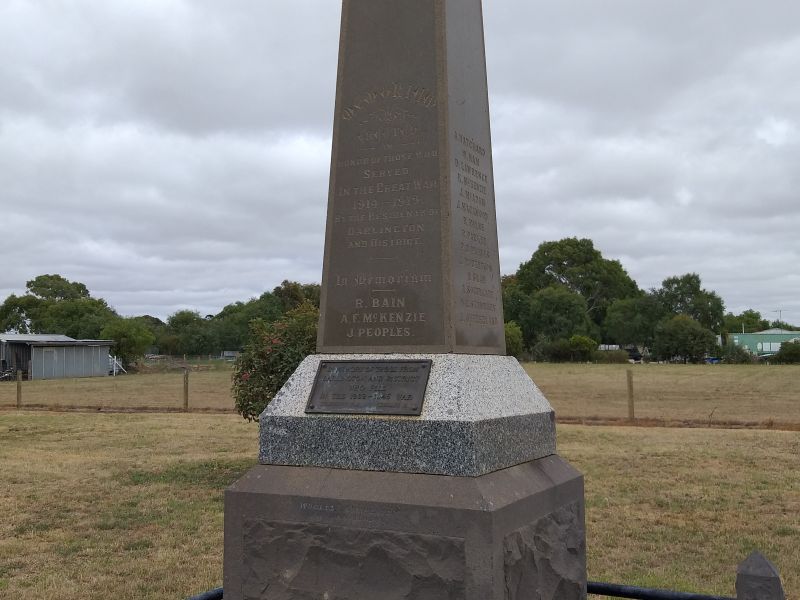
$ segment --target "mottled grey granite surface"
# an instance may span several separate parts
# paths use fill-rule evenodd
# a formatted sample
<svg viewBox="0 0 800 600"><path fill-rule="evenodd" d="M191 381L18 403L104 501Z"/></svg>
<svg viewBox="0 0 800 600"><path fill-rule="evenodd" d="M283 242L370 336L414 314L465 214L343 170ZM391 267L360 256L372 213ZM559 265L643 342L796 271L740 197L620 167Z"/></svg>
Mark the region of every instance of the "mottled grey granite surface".
<svg viewBox="0 0 800 600"><path fill-rule="evenodd" d="M260 417L261 430L259 459L262 464L292 465L466 476L477 476L555 453L555 428L553 411L545 397L513 357L449 354L343 354L310 356L304 360ZM420 417L360 415L308 415L304 413L320 360L429 360L433 362L422 411Z"/></svg>

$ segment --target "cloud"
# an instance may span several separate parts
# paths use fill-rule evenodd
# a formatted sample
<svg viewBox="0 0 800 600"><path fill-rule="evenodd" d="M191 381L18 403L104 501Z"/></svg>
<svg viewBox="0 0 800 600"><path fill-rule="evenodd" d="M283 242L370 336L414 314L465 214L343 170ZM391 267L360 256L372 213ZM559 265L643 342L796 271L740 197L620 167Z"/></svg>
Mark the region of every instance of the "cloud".
<svg viewBox="0 0 800 600"><path fill-rule="evenodd" d="M226 3L182 0L32 2L9 0L0 6L0 54L14 59L0 62L0 166L4 267L0 275L0 295L22 292L25 280L52 271L82 282L125 314L167 315L182 307L215 314L227 303L258 295L285 279L320 280L339 30L339 3L320 0L286 3L240 0ZM607 257L618 258L643 288L672 275L695 271L724 298L729 309L783 310L783 318L800 324L800 285L795 266L800 260L800 169L800 89L795 83L800 64L800 4L788 0L645 3L638 0L599 2L484 2L499 234L503 272L512 272L542 242L568 236L590 237Z"/></svg>
<svg viewBox="0 0 800 600"><path fill-rule="evenodd" d="M800 316L793 266L800 259L798 183L796 129L799 90L790 74L800 66L800 38L791 22L799 16L800 7L788 2L771 2L766 6L742 2L668 3L611 2L590 4L571 2L536 4L535 18L520 19L517 5L486 5L486 23L504 32L496 43L486 34L493 99L495 166L503 270L512 271L540 241L572 235L592 238L607 256L618 257L642 287L654 287L665 277L694 270L737 311L751 306L766 313L779 303L796 322Z"/></svg>

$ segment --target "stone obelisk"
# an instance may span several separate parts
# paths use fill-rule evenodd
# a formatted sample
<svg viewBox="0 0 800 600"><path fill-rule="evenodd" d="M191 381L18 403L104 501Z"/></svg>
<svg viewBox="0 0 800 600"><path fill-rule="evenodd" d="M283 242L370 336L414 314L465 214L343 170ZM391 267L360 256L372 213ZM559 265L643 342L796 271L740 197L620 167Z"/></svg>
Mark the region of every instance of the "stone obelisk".
<svg viewBox="0 0 800 600"><path fill-rule="evenodd" d="M343 0L342 19L318 347L318 354L306 358L261 416L260 463L225 492L225 599L308 599L511 600L527 598L585 598L585 544L582 476L556 455L555 418L549 403L513 357L505 356L481 0Z"/></svg>
<svg viewBox="0 0 800 600"><path fill-rule="evenodd" d="M505 354L486 73L480 2L472 1L407 0L396 2L381 0L374 2L344 2L322 290L322 316L318 344L320 352L407 352ZM404 318L388 322L388 315L400 315Z"/></svg>

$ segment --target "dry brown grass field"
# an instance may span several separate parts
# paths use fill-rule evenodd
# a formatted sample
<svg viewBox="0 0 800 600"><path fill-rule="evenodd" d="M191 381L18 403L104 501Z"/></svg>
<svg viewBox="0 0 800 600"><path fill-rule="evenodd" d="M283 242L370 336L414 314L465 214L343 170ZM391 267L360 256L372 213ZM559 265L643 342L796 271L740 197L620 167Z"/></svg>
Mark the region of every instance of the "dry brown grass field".
<svg viewBox="0 0 800 600"><path fill-rule="evenodd" d="M527 363L523 366L544 393L560 418L628 418L627 369L633 371L635 412L637 418L667 421L692 421L700 423L736 421L766 424L800 424L800 366L792 365L771 366L765 365L678 365L656 364L616 365Z"/></svg>
<svg viewBox="0 0 800 600"><path fill-rule="evenodd" d="M526 363L525 368L544 392L561 419L625 419L628 415L626 370L631 369L634 375L635 412L637 418L665 421L691 421L697 424L740 422L780 426L793 425L800 428L800 366L730 365L610 365ZM23 382L23 405L34 408L90 408L151 410L160 411L181 409L183 401L183 376L181 371L100 378ZM190 373L190 409L201 411L232 411L234 406L230 388L230 368ZM16 401L15 383L0 382L0 407L12 407Z"/></svg>
<svg viewBox="0 0 800 600"><path fill-rule="evenodd" d="M182 414L103 414L6 411L0 414L0 459L2 482L0 497L0 596L18 600L106 598L159 599L180 598L221 585L223 518L222 490L255 462L258 428L234 415ZM789 599L800 600L800 468L800 433L783 431L599 427L559 426L559 452L586 474L589 574L591 579L734 595L735 566L752 548L760 548L780 567Z"/></svg>
<svg viewBox="0 0 800 600"><path fill-rule="evenodd" d="M159 411L172 411L181 409L183 405L183 373L179 371L161 373L124 375L114 377L104 377L23 382L23 405L30 408L69 409L79 408L92 409L125 409ZM232 411L234 406L231 390L231 369L221 369L195 372L190 372L189 379L190 410ZM14 406L16 402L16 384L12 382L0 382L0 407Z"/></svg>

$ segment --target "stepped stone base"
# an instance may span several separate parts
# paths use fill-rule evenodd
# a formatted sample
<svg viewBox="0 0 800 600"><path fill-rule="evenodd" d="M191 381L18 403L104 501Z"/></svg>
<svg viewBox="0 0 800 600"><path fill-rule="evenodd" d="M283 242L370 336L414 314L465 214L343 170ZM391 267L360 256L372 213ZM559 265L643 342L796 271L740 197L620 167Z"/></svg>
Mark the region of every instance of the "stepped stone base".
<svg viewBox="0 0 800 600"><path fill-rule="evenodd" d="M421 473L460 476L477 476L556 453L555 415L545 397L513 357L451 354L328 354L307 357L260 416L260 463L270 464ZM433 360L421 415L417 417L333 414L304 414L320 360Z"/></svg>
<svg viewBox="0 0 800 600"><path fill-rule="evenodd" d="M586 597L583 477L560 457L554 455L475 478L282 466L257 465L225 492L225 544L224 587L226 600L531 600L578 600Z"/></svg>

